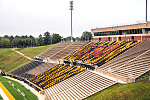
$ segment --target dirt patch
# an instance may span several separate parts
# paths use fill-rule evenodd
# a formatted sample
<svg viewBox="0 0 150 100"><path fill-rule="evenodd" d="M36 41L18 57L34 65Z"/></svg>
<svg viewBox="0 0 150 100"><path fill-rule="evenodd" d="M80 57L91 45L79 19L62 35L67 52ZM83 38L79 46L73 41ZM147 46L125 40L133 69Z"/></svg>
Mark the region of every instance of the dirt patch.
<svg viewBox="0 0 150 100"><path fill-rule="evenodd" d="M1 61L3 62L8 62L10 60L7 59L5 60Z"/></svg>

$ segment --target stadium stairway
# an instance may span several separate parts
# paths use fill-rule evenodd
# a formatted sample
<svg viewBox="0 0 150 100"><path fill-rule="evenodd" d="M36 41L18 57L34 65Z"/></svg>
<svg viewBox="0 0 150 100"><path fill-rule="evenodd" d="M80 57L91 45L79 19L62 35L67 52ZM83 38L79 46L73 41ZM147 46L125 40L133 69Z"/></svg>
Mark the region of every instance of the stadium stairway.
<svg viewBox="0 0 150 100"><path fill-rule="evenodd" d="M90 71L86 70L84 71L83 71L78 74L63 81L45 90L45 92L47 100L80 100L88 97L89 96L94 94L113 85L117 83L117 82L114 81L99 75Z"/></svg>
<svg viewBox="0 0 150 100"><path fill-rule="evenodd" d="M95 71L102 73L111 77L117 78L119 80L123 81L127 83L131 83L136 81L134 80L143 74L150 70L150 60L149 62L150 54L150 43L146 41L144 41L140 43L139 44L132 48L120 55L113 59L107 63L106 63L103 65L95 69Z"/></svg>

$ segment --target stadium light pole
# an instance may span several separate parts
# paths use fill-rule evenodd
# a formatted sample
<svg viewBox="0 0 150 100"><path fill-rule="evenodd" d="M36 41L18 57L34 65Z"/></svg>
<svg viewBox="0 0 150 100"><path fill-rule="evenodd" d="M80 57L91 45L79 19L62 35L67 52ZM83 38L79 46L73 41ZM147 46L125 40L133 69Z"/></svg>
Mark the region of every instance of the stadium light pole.
<svg viewBox="0 0 150 100"><path fill-rule="evenodd" d="M148 22L147 17L147 0L146 1L146 21L145 19L146 23Z"/></svg>
<svg viewBox="0 0 150 100"><path fill-rule="evenodd" d="M71 15L71 42L73 42L72 31L72 15L73 5L73 1L70 1L70 5Z"/></svg>

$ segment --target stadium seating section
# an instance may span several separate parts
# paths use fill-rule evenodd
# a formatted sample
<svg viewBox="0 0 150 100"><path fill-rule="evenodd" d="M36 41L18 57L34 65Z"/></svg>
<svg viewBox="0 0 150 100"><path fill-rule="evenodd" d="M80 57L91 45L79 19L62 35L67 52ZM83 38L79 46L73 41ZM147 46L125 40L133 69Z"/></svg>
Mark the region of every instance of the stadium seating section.
<svg viewBox="0 0 150 100"><path fill-rule="evenodd" d="M68 65L63 64L59 64L55 66L37 75L32 77L32 78L29 79L30 81L36 84L40 87L44 89L45 89L56 84L57 83L58 83L76 74L86 69L82 68L80 68Z"/></svg>
<svg viewBox="0 0 150 100"><path fill-rule="evenodd" d="M105 63L106 63L117 56L126 51L137 44L141 42L142 41L104 41L96 42L98 41L93 41L89 43L80 48L64 57L63 59L67 60L76 61L81 61L83 63L90 63L95 65L99 65L99 66Z"/></svg>
<svg viewBox="0 0 150 100"><path fill-rule="evenodd" d="M42 63L42 64L38 66L33 69L32 69L25 73L29 74L36 75L44 71L49 69L51 67L55 66L57 64L53 63Z"/></svg>
<svg viewBox="0 0 150 100"><path fill-rule="evenodd" d="M61 82L45 90L46 95L47 99L48 100L80 100L85 98L95 93L107 88L108 87L114 84L116 84L116 82L114 81L97 74L93 72L87 70L80 72L80 73Z"/></svg>

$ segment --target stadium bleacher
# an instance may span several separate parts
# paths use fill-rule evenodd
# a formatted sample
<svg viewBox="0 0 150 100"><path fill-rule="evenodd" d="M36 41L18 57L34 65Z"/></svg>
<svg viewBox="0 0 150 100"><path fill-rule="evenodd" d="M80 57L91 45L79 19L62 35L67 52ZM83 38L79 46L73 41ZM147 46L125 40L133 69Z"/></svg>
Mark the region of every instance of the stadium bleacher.
<svg viewBox="0 0 150 100"><path fill-rule="evenodd" d="M50 68L51 67L55 66L57 64L55 63L42 63L42 64L38 66L33 69L32 69L25 73L29 74L36 75Z"/></svg>
<svg viewBox="0 0 150 100"><path fill-rule="evenodd" d="M80 100L85 98L102 90L107 88L108 87L117 83L118 82L113 81L109 79L99 75L87 70L81 72L80 73L61 82L45 90L46 95L47 99L48 100L56 100L54 99L61 100Z"/></svg>
<svg viewBox="0 0 150 100"><path fill-rule="evenodd" d="M31 62L25 65L24 65L21 67L15 70L10 73L11 74L19 76L22 76L20 75L38 66L44 62L35 61L31 61Z"/></svg>
<svg viewBox="0 0 150 100"><path fill-rule="evenodd" d="M135 82L136 78L137 78L143 74L150 70L150 62L148 61L150 54L149 52L150 48L150 43L148 41L144 41L130 49L122 54L113 59L107 63L106 63L103 65L95 69L95 71L102 73L111 77L117 78L119 80L123 81L127 83L130 83Z"/></svg>
<svg viewBox="0 0 150 100"><path fill-rule="evenodd" d="M48 58L53 59L57 60L55 59L60 59L68 54L81 47L87 43L85 42L74 42L70 43L72 42L69 42L65 43L61 43L54 47L46 51L38 56L38 58L42 58L43 59Z"/></svg>
<svg viewBox="0 0 150 100"><path fill-rule="evenodd" d="M144 41L142 42L129 50L113 59L107 63L99 67L99 69L106 71L111 70L109 69L113 70L120 66L125 64L129 62L131 60L142 54L150 49L150 43L146 41Z"/></svg>
<svg viewBox="0 0 150 100"><path fill-rule="evenodd" d="M89 43L80 48L72 53L69 54L62 59L68 60L75 61L73 60L80 61L83 63L89 63L100 66L114 58L119 55L131 48L137 44L141 42L142 41L103 41L97 42L98 41L93 41Z"/></svg>
<svg viewBox="0 0 150 100"><path fill-rule="evenodd" d="M149 61L150 57L150 50L147 51L141 55L126 64L121 66L115 70L112 71L112 73L126 78L130 78L135 79L144 73L145 73L150 70L150 59Z"/></svg>
<svg viewBox="0 0 150 100"><path fill-rule="evenodd" d="M76 74L81 72L82 71L86 69L82 68L79 68L77 67L64 64L59 64L55 66L51 68L50 68L47 70L37 75L36 75L29 79L29 80L37 85L42 88L45 89L54 85L57 83L58 83Z"/></svg>

